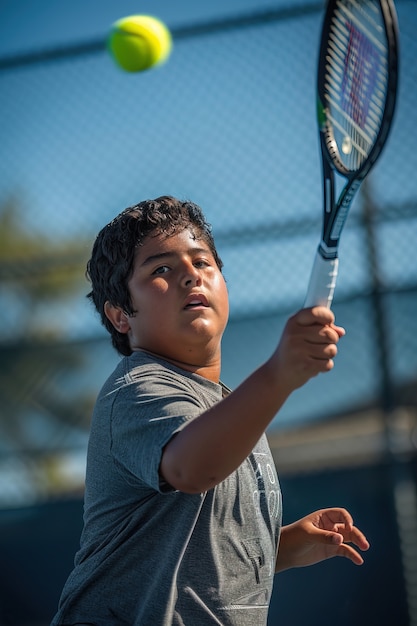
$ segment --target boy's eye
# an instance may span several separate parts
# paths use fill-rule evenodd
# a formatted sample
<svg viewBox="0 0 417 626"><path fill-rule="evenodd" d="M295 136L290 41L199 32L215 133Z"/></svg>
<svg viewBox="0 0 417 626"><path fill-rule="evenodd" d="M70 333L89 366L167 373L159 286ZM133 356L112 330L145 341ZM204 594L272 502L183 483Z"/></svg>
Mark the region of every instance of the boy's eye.
<svg viewBox="0 0 417 626"><path fill-rule="evenodd" d="M194 264L197 268L201 268L206 267L209 265L208 261L204 259L200 259L195 261Z"/></svg>
<svg viewBox="0 0 417 626"><path fill-rule="evenodd" d="M168 270L169 272L169 267L167 266L160 266L154 270L153 274L157 275L158 274L162 274L167 272Z"/></svg>

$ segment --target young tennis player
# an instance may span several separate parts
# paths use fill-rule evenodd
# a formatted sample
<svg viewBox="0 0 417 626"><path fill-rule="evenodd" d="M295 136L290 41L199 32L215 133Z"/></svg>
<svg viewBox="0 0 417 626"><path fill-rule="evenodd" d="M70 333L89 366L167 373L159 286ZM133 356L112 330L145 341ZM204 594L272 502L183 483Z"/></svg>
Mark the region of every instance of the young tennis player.
<svg viewBox="0 0 417 626"><path fill-rule="evenodd" d="M228 317L228 297L222 266L208 225L198 205L163 196L126 209L99 233L87 268L92 285L90 296L123 359L99 393L92 421L87 464L84 527L74 567L65 586L53 625L140 626L266 626L274 574L288 568L310 565L335 556L345 556L358 565L364 561L353 545L365 551L369 544L346 510L339 508L319 510L281 529L281 494L277 475L264 432L289 395L313 376L331 369L343 329L335 325L332 312L322 307L302 310L288 320L279 343L270 358L232 393L220 382L221 341Z"/></svg>

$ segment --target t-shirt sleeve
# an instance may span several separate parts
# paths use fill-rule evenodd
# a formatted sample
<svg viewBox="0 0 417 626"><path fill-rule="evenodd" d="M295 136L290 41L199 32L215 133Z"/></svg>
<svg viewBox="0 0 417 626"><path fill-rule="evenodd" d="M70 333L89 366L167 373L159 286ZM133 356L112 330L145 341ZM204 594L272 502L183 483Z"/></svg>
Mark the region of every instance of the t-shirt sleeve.
<svg viewBox="0 0 417 626"><path fill-rule="evenodd" d="M111 451L116 465L129 483L135 484L139 481L160 492L172 491L171 487L160 478L159 469L163 449L170 439L184 427L188 421L194 419L207 408L204 398L199 395L191 381L168 370L152 371L145 370L134 374L129 381L118 392L113 402L111 420Z"/></svg>

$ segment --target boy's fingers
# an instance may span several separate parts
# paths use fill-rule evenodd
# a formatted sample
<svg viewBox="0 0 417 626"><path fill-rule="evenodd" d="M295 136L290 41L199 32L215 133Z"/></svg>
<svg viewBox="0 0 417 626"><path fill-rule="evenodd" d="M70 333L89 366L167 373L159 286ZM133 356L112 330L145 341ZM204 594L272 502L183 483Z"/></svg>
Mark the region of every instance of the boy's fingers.
<svg viewBox="0 0 417 626"><path fill-rule="evenodd" d="M320 306L301 310L294 316L297 323L301 326L308 326L319 325L331 328L340 336L343 336L346 332L344 328L335 324L335 317L333 312L328 308Z"/></svg>
<svg viewBox="0 0 417 626"><path fill-rule="evenodd" d="M297 321L300 325L305 326L316 324L320 324L325 325L334 323L334 316L333 312L329 309L322 306L317 306L319 307L314 307L300 310L296 315Z"/></svg>

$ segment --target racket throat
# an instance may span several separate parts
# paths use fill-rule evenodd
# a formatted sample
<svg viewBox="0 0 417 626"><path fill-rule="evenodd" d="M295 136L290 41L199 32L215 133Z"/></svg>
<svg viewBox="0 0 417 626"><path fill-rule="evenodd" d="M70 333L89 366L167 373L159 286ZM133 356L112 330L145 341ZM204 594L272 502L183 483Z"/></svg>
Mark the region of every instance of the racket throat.
<svg viewBox="0 0 417 626"><path fill-rule="evenodd" d="M318 253L322 259L326 260L330 260L337 259L338 257L338 251L337 247L328 247L324 241L322 241L318 247Z"/></svg>
<svg viewBox="0 0 417 626"><path fill-rule="evenodd" d="M354 178L346 186L341 193L336 206L332 206L328 212L327 204L331 199L332 194L325 194L325 204L326 210L325 214L322 241L323 250L326 258L334 258L331 251L336 249L351 205L355 195L363 179L361 178Z"/></svg>

